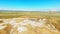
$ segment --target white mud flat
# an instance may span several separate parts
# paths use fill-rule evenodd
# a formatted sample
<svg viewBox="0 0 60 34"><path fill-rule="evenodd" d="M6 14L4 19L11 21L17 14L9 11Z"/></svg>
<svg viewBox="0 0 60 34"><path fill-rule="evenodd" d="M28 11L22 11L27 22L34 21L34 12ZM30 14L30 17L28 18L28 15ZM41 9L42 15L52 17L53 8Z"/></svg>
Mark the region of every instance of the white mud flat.
<svg viewBox="0 0 60 34"><path fill-rule="evenodd" d="M46 25L47 22L47 19L44 18L44 19L39 19L38 21L35 21L34 19L29 19L29 18L12 18L12 19L0 19L0 20L3 20L3 23L0 24L0 30L2 30L7 27L6 25L9 24L12 25L12 27L10 31L10 34L60 34L60 32L54 27L54 25L51 24L48 24ZM5 25L5 26L4 25ZM35 30L34 30L35 29Z"/></svg>

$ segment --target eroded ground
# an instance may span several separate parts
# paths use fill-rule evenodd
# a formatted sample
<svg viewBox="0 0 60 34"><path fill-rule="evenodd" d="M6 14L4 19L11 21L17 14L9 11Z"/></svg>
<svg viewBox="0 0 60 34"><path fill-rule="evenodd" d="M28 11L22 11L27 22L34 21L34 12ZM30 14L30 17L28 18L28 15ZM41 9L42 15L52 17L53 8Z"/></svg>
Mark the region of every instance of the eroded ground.
<svg viewBox="0 0 60 34"><path fill-rule="evenodd" d="M0 12L0 34L60 34L60 13L58 12L51 12L53 13L49 12Z"/></svg>
<svg viewBox="0 0 60 34"><path fill-rule="evenodd" d="M58 24L57 21L58 20L60 19L56 18L53 18L55 19L49 18L50 19L46 18L40 18L42 17L38 18L34 18L22 17L24 18L18 17L20 18L16 18L6 19L0 19L0 34L60 34L59 28L57 27L60 27L59 25L56 24ZM56 23L55 21L56 19Z"/></svg>

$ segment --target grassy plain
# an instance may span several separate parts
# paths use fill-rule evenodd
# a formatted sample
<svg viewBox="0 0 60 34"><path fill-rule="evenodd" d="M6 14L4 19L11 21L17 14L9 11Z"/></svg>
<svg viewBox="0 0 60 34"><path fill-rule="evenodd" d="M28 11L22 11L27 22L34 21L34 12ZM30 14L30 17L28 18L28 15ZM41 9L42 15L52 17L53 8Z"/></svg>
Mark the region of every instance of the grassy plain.
<svg viewBox="0 0 60 34"><path fill-rule="evenodd" d="M50 17L55 17L60 18L60 12L0 12L0 18L9 18L20 17L24 16L33 17L44 17L42 16L47 17L49 18Z"/></svg>
<svg viewBox="0 0 60 34"><path fill-rule="evenodd" d="M38 18L45 18L49 20L46 22L52 23L60 32L60 12L0 12L0 19L8 19L12 18L25 17L36 18L40 19Z"/></svg>

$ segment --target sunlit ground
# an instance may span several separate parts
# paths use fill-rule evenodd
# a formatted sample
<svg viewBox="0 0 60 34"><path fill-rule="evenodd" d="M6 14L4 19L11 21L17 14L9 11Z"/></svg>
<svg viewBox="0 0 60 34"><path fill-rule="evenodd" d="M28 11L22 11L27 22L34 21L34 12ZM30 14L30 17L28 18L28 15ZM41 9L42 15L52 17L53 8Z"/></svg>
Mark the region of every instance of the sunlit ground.
<svg viewBox="0 0 60 34"><path fill-rule="evenodd" d="M0 34L60 34L60 16L59 15L60 13L55 12L55 13L41 12L0 12Z"/></svg>

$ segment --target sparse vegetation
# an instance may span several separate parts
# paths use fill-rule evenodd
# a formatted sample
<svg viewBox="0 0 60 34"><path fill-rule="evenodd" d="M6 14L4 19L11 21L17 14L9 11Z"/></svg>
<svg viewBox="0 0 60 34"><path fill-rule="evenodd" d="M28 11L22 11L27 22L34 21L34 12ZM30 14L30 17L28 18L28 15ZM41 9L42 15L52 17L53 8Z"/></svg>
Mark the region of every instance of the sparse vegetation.
<svg viewBox="0 0 60 34"><path fill-rule="evenodd" d="M48 13L50 12L0 12L0 19L6 19L15 18L24 17L35 18L39 19L40 18L46 18L48 23L52 23L56 28L57 29L60 31L60 13L59 12L55 12L51 13L52 12Z"/></svg>

